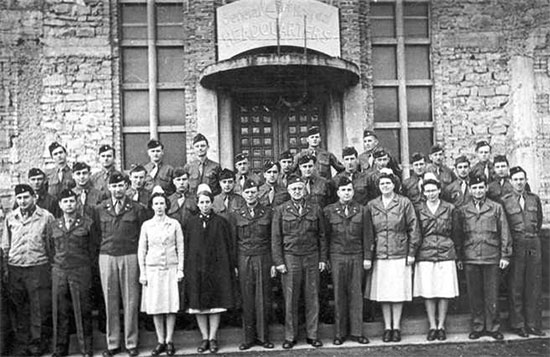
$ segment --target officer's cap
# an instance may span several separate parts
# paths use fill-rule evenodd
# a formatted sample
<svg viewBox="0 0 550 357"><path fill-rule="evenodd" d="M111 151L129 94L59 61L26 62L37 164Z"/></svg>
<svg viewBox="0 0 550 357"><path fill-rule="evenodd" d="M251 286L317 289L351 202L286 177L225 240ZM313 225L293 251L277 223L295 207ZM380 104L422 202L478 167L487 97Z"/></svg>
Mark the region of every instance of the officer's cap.
<svg viewBox="0 0 550 357"><path fill-rule="evenodd" d="M87 164L83 162L77 162L73 165L72 170L74 172L85 170L91 171L90 170L90 166Z"/></svg>
<svg viewBox="0 0 550 357"><path fill-rule="evenodd" d="M34 177L37 176L45 176L45 174L41 169L37 168L31 168L28 173L28 178Z"/></svg>
<svg viewBox="0 0 550 357"><path fill-rule="evenodd" d="M480 148L482 147L489 146L490 149L491 147L491 146L488 141L484 140L483 140L476 142L476 149L475 149L476 151Z"/></svg>
<svg viewBox="0 0 550 357"><path fill-rule="evenodd" d="M298 159L298 165L302 165L308 163L313 160L313 163L317 162L316 161L316 157L312 155L307 154L302 156Z"/></svg>
<svg viewBox="0 0 550 357"><path fill-rule="evenodd" d="M112 150L114 154L114 148L111 146L107 144L106 144L99 146L99 154L101 154L108 151Z"/></svg>
<svg viewBox="0 0 550 357"><path fill-rule="evenodd" d="M77 195L73 190L69 189L63 189L59 195L58 198L59 202L60 201L65 198L74 197L78 196Z"/></svg>
<svg viewBox="0 0 550 357"><path fill-rule="evenodd" d="M357 151L353 146L347 146L349 147L345 147L342 152L342 157L350 156L353 155L357 157L358 156L358 152Z"/></svg>
<svg viewBox="0 0 550 357"><path fill-rule="evenodd" d="M26 192L28 192L32 195L36 194L35 193L31 186L30 186L27 184L19 184L15 186L15 194L16 196Z"/></svg>
<svg viewBox="0 0 550 357"><path fill-rule="evenodd" d="M377 136L374 131L367 129L365 129L363 133L363 138L370 136L372 136L376 138L377 138Z"/></svg>
<svg viewBox="0 0 550 357"><path fill-rule="evenodd" d="M263 171L266 172L271 169L275 166L276 166L279 171L280 169L280 165L279 163L274 161L275 160L266 160L264 163L263 167Z"/></svg>
<svg viewBox="0 0 550 357"><path fill-rule="evenodd" d="M158 140L154 139L151 139L147 144L147 148L150 149L158 148L159 147L163 149L164 147L162 143Z"/></svg>
<svg viewBox="0 0 550 357"><path fill-rule="evenodd" d="M496 155L493 160L494 164L501 162L505 162L508 166L509 164L507 157L504 155Z"/></svg>
<svg viewBox="0 0 550 357"><path fill-rule="evenodd" d="M373 158L380 158L389 154L383 149L379 149L373 152Z"/></svg>
<svg viewBox="0 0 550 357"><path fill-rule="evenodd" d="M430 150L430 154L432 154L443 151L443 147L439 144L436 144L432 146Z"/></svg>
<svg viewBox="0 0 550 357"><path fill-rule="evenodd" d="M239 162L244 161L248 159L248 154L244 153L240 153L235 156L235 164L237 164Z"/></svg>
<svg viewBox="0 0 550 357"><path fill-rule="evenodd" d="M51 156L52 155L53 151L59 148L62 148L66 153L66 150L64 146L57 142L52 142L49 146L49 151Z"/></svg>
<svg viewBox="0 0 550 357"><path fill-rule="evenodd" d="M455 168L458 164L463 163L468 163L470 166L470 161L468 159L465 155L461 155L455 159Z"/></svg>
<svg viewBox="0 0 550 357"><path fill-rule="evenodd" d="M523 172L526 177L527 175L525 171L522 167L518 166L516 166L511 168L510 169L510 179L514 175L518 173Z"/></svg>
<svg viewBox="0 0 550 357"><path fill-rule="evenodd" d="M219 181L225 180L228 179L235 179L235 174L233 171L226 168L219 173L219 178L218 176Z"/></svg>
<svg viewBox="0 0 550 357"><path fill-rule="evenodd" d="M109 179L109 184L114 184L122 182L126 182L126 177L122 174L118 172L116 172L112 174Z"/></svg>
<svg viewBox="0 0 550 357"><path fill-rule="evenodd" d="M199 142L204 141L205 141L208 146L208 141L206 137L203 134L199 133L195 135L193 139L193 145L194 145Z"/></svg>
<svg viewBox="0 0 550 357"><path fill-rule="evenodd" d="M279 160L291 159L292 161L293 157L292 153L288 150L287 150L283 152L279 155Z"/></svg>
<svg viewBox="0 0 550 357"><path fill-rule="evenodd" d="M317 126L313 126L308 129L308 134L306 135L310 136L313 135L320 134L320 128Z"/></svg>

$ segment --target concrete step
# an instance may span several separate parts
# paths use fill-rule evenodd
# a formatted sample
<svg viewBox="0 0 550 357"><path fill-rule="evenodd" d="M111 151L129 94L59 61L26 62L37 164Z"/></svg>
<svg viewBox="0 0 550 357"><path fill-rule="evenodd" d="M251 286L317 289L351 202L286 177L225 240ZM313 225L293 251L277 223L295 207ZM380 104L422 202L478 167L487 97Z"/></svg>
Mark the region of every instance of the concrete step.
<svg viewBox="0 0 550 357"><path fill-rule="evenodd" d="M430 342L426 341L426 335L428 328L428 323L425 316L402 318L402 342L389 344L381 342L381 337L383 333L383 323L380 321L364 323L364 333L372 342L367 346L387 346L428 343L445 343L470 342L467 336L470 331L470 316L466 314L448 315L446 325L447 341ZM239 351L238 347L242 340L242 329L233 327L227 327L219 329L218 338L221 349L220 353L238 352L242 353L268 351L256 346L248 351ZM196 348L200 342L200 332L196 329L191 330L176 330L174 339L178 355L196 354ZM332 348L362 346L354 342L346 342L341 346L332 346L333 332L333 324L319 324L319 338L324 342L325 347ZM157 342L155 332L140 329L140 356L148 356ZM284 326L280 324L271 324L270 329L271 341L276 345L275 350L282 350L281 344L284 339ZM101 356L101 352L105 347L105 335L94 328L94 350L97 356ZM295 349L307 349L312 347L305 343L304 326L300 326L300 332L298 343ZM544 310L543 315L543 327L550 336L550 310ZM77 345L76 336L71 335L71 353L77 355ZM508 332L503 328L503 332L506 340L522 339L517 336ZM489 337L482 337L479 341L495 341ZM503 323L508 318L504 312L501 316Z"/></svg>

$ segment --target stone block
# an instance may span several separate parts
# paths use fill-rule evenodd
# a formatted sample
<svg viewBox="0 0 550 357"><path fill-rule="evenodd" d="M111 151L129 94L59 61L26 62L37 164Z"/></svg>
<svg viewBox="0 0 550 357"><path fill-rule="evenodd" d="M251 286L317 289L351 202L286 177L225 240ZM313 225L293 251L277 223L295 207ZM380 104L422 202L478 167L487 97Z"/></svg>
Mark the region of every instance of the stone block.
<svg viewBox="0 0 550 357"><path fill-rule="evenodd" d="M495 94L495 89L492 87L480 87L479 89L478 96L484 97L488 97L496 95Z"/></svg>
<svg viewBox="0 0 550 357"><path fill-rule="evenodd" d="M45 77L42 82L44 86L58 86L65 85L66 81L65 76L61 74L56 74Z"/></svg>
<svg viewBox="0 0 550 357"><path fill-rule="evenodd" d="M86 100L86 96L82 95L84 94L76 93L72 93L74 94L68 94L65 98L65 100L71 102L78 101L82 101Z"/></svg>
<svg viewBox="0 0 550 357"><path fill-rule="evenodd" d="M510 86L508 85L501 85L496 87L495 92L498 95L508 95L510 92Z"/></svg>
<svg viewBox="0 0 550 357"><path fill-rule="evenodd" d="M469 96L470 94L470 88L464 87L461 88L456 92L457 96Z"/></svg>
<svg viewBox="0 0 550 357"><path fill-rule="evenodd" d="M508 128L507 126L500 124L494 124L489 127L489 134L494 135L503 135L507 134Z"/></svg>
<svg viewBox="0 0 550 357"><path fill-rule="evenodd" d="M76 36L79 37L94 37L95 33L95 32L93 28L78 28L80 29L76 30Z"/></svg>

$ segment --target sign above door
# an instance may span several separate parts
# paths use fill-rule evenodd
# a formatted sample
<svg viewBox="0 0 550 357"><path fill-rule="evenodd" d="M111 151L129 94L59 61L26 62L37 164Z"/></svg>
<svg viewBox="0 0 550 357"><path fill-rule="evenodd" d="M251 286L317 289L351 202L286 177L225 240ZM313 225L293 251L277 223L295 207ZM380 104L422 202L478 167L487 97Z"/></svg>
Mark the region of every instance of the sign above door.
<svg viewBox="0 0 550 357"><path fill-rule="evenodd" d="M217 8L217 27L218 61L229 59L241 53L258 48L277 46L287 46L311 49L325 54L332 57L340 57L340 46L339 15L338 8L313 0L241 0Z"/></svg>

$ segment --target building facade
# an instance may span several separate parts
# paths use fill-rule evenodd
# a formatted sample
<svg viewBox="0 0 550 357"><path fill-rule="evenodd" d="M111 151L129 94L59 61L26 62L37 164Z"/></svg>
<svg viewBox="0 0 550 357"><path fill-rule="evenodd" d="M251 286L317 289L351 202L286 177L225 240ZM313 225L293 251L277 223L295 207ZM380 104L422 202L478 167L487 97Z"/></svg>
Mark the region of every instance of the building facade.
<svg viewBox="0 0 550 357"><path fill-rule="evenodd" d="M542 197L547 222L550 215L550 159L550 105L550 3L545 0L517 0L506 2L487 0L367 0L235 0L9 0L0 2L0 191L6 208L13 185L26 179L26 171L33 166L46 167L51 164L47 147L54 139L67 145L70 161L85 161L97 168L97 148L105 143L115 146L120 167L146 161L146 143L150 137L159 138L166 146L165 162L182 166L192 155L192 137L199 131L210 140L210 157L232 168L234 153L248 151L254 168L260 168L263 158L276 158L283 149L301 150L308 125L320 125L324 147L340 156L342 147L353 144L361 153L363 128L375 128L381 141L407 168L409 155L417 151L427 152L432 143L443 144L449 165L461 153L473 158L475 142L485 138L493 145L493 154L507 154L512 165L520 164L527 170L532 190Z"/></svg>

